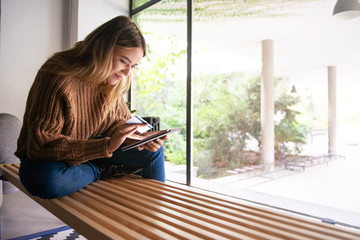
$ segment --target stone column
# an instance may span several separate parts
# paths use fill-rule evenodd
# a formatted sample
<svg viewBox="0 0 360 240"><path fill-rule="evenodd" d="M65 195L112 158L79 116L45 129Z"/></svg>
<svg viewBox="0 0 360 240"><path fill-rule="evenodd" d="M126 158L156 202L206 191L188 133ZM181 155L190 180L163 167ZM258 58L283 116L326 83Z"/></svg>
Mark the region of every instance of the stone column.
<svg viewBox="0 0 360 240"><path fill-rule="evenodd" d="M262 41L262 74L261 97L261 130L262 134L261 139L261 156L262 164L271 169L273 167L274 159L274 50L274 44L272 39L267 39Z"/></svg>
<svg viewBox="0 0 360 240"><path fill-rule="evenodd" d="M336 82L337 78L336 73L336 66L328 66L328 153L331 154L336 154L336 99Z"/></svg>

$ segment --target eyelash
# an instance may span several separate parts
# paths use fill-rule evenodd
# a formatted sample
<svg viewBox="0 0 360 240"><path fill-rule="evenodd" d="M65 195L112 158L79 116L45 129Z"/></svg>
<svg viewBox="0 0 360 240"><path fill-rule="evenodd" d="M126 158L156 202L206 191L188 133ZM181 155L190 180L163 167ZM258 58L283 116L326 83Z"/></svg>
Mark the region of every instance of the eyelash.
<svg viewBox="0 0 360 240"><path fill-rule="evenodd" d="M127 65L128 64L126 60L120 59L120 62L123 64ZM136 66L131 66L132 69L134 69L138 66L134 65Z"/></svg>

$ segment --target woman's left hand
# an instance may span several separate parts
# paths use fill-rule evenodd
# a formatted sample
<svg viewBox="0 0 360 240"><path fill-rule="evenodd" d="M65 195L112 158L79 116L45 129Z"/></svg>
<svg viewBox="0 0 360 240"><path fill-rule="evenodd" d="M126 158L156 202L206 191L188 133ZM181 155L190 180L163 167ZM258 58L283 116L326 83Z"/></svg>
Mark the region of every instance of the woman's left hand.
<svg viewBox="0 0 360 240"><path fill-rule="evenodd" d="M167 140L167 135L163 137L147 143L136 148L140 151L144 149L154 152L155 152L160 149L163 144L163 141ZM149 133L142 134L144 135L148 134L149 135L153 134L153 132L147 132Z"/></svg>

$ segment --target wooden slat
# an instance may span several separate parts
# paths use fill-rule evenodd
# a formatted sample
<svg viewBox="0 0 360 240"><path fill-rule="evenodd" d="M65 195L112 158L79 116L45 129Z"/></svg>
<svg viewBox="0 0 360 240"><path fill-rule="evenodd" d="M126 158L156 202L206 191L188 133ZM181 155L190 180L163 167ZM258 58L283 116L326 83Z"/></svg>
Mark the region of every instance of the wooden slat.
<svg viewBox="0 0 360 240"><path fill-rule="evenodd" d="M260 232L269 234L269 236L276 236L282 238L293 238L301 236L316 239L323 239L324 235L315 233L287 225L279 225L270 220L250 215L237 212L231 209L221 206L221 202L215 205L208 201L203 202L185 197L181 194L177 195L172 194L159 188L152 188L148 186L144 187L142 184L136 187L136 182L125 186L123 181L119 182L124 188L133 190L133 192L138 192L143 191L144 195L160 199L164 201L169 201L178 206L190 207L195 210L203 213L210 217L221 219L231 223L244 226L248 229L254 229ZM208 231L215 229L216 225L208 226ZM185 220L190 219L189 214L186 214ZM116 189L120 192L124 191L124 189ZM155 207L154 211L158 211ZM202 228L206 228L204 224ZM146 201L141 204L146 204ZM113 185L116 183L112 181ZM194 225L198 223L193 222Z"/></svg>
<svg viewBox="0 0 360 240"><path fill-rule="evenodd" d="M139 214L143 214L157 220L173 226L183 231L191 234L195 237L205 238L226 239L221 232L209 231L205 229L206 223L202 225L190 220L185 216L178 215L178 213L170 210L165 211L160 208L152 207L143 200L140 200L146 196L144 195L140 195L138 200L136 198L128 196L129 192L125 193L122 192L123 189L119 189L111 185L107 187L102 186L110 183L102 183L100 187L98 183L96 187L88 186L85 188L99 195L105 196L118 204L134 210L138 212Z"/></svg>
<svg viewBox="0 0 360 240"><path fill-rule="evenodd" d="M163 184L164 189L160 188L158 182L154 185L145 187L150 191L149 194L160 195L160 192L165 191L165 195L174 197L177 193L181 198L177 204L181 204L187 200L185 199L189 199L197 206L203 205L201 206L208 208L212 206L216 211L221 211L221 209L235 216L241 212L247 214L241 216L242 218L250 216L251 219L258 219L261 224L267 224L263 221L269 220L270 225L276 224L275 227L283 227L283 224L289 225L294 227L295 231L299 231L298 225L302 224L301 233L298 234L304 234L306 237L306 232L310 233L314 239L317 235L321 239L323 238L322 233L329 237L330 236L348 239L352 239L359 236L358 234L350 232L336 226L333 226L326 223L321 223L294 217L293 215L276 213L276 212L234 202L228 202L222 199L213 197L206 195L201 196L201 194L195 192L182 189ZM152 183L148 181L140 183L139 181L131 181L135 184L131 184L135 192L136 190L133 185L138 185L139 189L141 188L144 183L151 185ZM231 211L231 209L235 210L235 213ZM291 231L291 229L287 229L287 231ZM200 200L198 201L192 199L194 199Z"/></svg>
<svg viewBox="0 0 360 240"><path fill-rule="evenodd" d="M49 200L30 195L24 188L21 183L18 174L19 164L1 164L0 167L3 171L4 177L35 201L57 217L69 226L70 226L74 229L80 234L87 238L96 240L101 239L107 240L108 239L127 239L126 237L113 233L101 225L95 222L88 218L86 218L79 212L75 209L65 203L63 198L58 198Z"/></svg>
<svg viewBox="0 0 360 240"><path fill-rule="evenodd" d="M62 197L60 201L63 203L59 204L64 208L70 207L74 211L75 211L77 216L81 216L83 222L102 229L101 231L113 239L118 236L122 236L126 239L151 239L134 230L129 228L121 222L118 222L106 215L101 212L95 210L86 205L84 201L78 201L74 199L69 195L69 196ZM92 236L91 237L93 239L97 239Z"/></svg>
<svg viewBox="0 0 360 240"><path fill-rule="evenodd" d="M259 207L256 207L252 205L244 204L234 201L228 201L222 198L214 197L208 194L202 194L186 188L175 187L168 184L158 183L154 181L149 181L145 180L147 184L152 185L153 189L160 189L159 185L163 185L166 193L170 193L174 191L183 196L187 196L191 199L205 199L204 202L213 202L217 206L226 206L237 211L244 212L264 218L269 218L282 224L288 224L296 226L300 224L305 228L314 231L318 231L324 233L331 236L331 234L336 233L336 236L340 236L351 238L355 237L359 237L359 231L357 231L336 226L325 223L321 223L317 221L312 221L300 217L296 217L293 215L282 213ZM140 188L143 183L137 181L133 184L139 184ZM145 181L142 178L141 181ZM150 187L145 187L148 189Z"/></svg>
<svg viewBox="0 0 360 240"><path fill-rule="evenodd" d="M131 209L115 203L108 199L85 190L80 190L78 195L72 195L72 197L78 201L80 201L105 216L107 216L116 221L121 223L134 230L142 233L142 235L146 236L153 239L155 238L164 239L187 239L180 235L173 236L165 231L163 231L164 227L155 223L156 220L150 218L145 216L142 216L137 212ZM171 230L176 231L176 228Z"/></svg>
<svg viewBox="0 0 360 240"><path fill-rule="evenodd" d="M353 230L303 218L262 207L244 203L239 201L226 200L217 196L197 192L192 188L176 186L134 176L127 176L123 178L93 183L73 194L59 198L47 200L32 196L23 187L18 177L19 164L2 164L0 168L6 178L22 191L79 233L89 239L195 239L330 239L360 239L360 231Z"/></svg>
<svg viewBox="0 0 360 240"><path fill-rule="evenodd" d="M186 227L181 225L184 222L190 223L190 226L197 226L203 229L206 229L207 232L213 233L224 235L229 238L234 235L238 239L254 239L255 236L258 239L267 239L271 238L276 239L275 236L270 235L244 227L240 224L233 223L233 222L215 218L210 215L212 214L202 214L195 211L193 205L186 205L185 207L176 204L170 203L163 199L160 200L153 197L154 196L149 196L148 192L141 192L142 190L135 189L134 191L128 189L128 185L123 187L115 185L113 181L110 183L103 183L102 189L110 194L116 195L117 196L111 200L116 201L116 199L126 199L133 204L145 207L146 211L151 211L157 213L161 213L170 217L180 220L180 227ZM100 194L97 188L90 185L85 188L91 188L96 194ZM191 229L187 229L189 232ZM118 203L121 204L125 203Z"/></svg>
<svg viewBox="0 0 360 240"><path fill-rule="evenodd" d="M237 202L211 197L211 195L206 195L185 190L177 187L163 185L167 188L173 188L168 191L176 191L182 195L188 195L192 198L197 198L208 199L208 201L215 200L215 204L219 204L219 200L222 205L226 205L230 208L238 211L242 211L246 212L250 214L257 215L262 218L269 218L277 221L282 224L286 224L295 225L302 224L304 228L306 228L312 231L318 231L330 235L333 233L336 235L352 237L354 236L358 236L358 234L352 234L340 227L329 225L329 224L306 220L302 218L292 215L284 213L280 213L259 207L249 205L245 205Z"/></svg>

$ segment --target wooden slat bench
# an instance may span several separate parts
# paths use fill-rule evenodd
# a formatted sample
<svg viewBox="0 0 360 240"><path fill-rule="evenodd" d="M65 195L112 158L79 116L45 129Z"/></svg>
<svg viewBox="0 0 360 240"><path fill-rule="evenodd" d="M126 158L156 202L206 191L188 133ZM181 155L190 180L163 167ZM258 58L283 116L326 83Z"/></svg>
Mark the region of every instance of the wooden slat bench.
<svg viewBox="0 0 360 240"><path fill-rule="evenodd" d="M77 192L65 197L47 200L29 195L21 184L18 174L19 164L5 164L0 166L6 179L61 220L86 238L99 240L110 239L192 239L294 239L360 239L360 231L314 220L300 217L234 199L224 198L202 193L185 186L178 186L174 184L167 184L134 176L126 176L119 179L95 182Z"/></svg>

